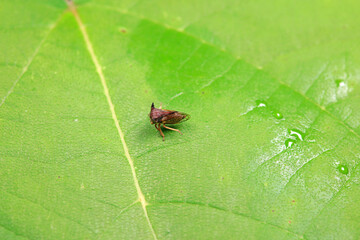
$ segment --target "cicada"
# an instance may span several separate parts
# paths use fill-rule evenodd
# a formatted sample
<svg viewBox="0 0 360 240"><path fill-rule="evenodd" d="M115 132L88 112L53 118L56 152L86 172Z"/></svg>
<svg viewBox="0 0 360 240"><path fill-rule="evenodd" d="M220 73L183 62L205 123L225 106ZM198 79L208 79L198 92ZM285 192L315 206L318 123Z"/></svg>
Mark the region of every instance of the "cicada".
<svg viewBox="0 0 360 240"><path fill-rule="evenodd" d="M154 103L152 103L151 108L151 110L149 115L151 123L155 125L155 127L160 133L163 138L163 142L164 140L164 135L161 129L161 126L167 129L179 132L181 135L182 133L177 129L175 129L167 126L164 124L177 124L186 121L190 119L190 115L182 112L172 110L168 110L154 107Z"/></svg>

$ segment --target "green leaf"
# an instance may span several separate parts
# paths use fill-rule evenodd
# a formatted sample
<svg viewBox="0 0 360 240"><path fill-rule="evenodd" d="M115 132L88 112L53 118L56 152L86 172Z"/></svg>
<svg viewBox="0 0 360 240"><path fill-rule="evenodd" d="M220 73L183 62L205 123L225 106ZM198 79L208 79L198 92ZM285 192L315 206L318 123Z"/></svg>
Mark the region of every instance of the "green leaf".
<svg viewBox="0 0 360 240"><path fill-rule="evenodd" d="M131 1L76 1L76 7L71 2L34 0L30 2L6 1L0 9L0 182L0 239L311 239L356 239L360 234L360 176L359 164L360 150L360 59L358 2L352 1L270 2L265 0L250 3L235 1ZM152 101L157 108L162 103L164 108L190 113L192 119L176 126L183 134L164 129L165 141L150 123L148 116Z"/></svg>

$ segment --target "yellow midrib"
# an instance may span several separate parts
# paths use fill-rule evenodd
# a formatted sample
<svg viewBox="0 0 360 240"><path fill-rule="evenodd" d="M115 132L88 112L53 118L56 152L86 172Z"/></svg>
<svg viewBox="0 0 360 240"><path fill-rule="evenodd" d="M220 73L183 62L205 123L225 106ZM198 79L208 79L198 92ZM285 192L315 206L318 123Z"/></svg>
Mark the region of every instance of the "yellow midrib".
<svg viewBox="0 0 360 240"><path fill-rule="evenodd" d="M80 17L77 12L75 7L72 1L66 0L67 3L77 22L84 39L87 48L94 64L97 72L100 78L109 107L117 130L127 159L131 169L134 182L137 192L138 196L138 200L141 204L147 221L153 236L157 240L157 237L150 221L147 211L146 207L148 204L143 193L141 189L137 178L133 161L131 157L122 131L118 121L113 102L112 102L108 87L103 73L102 68L96 56L90 40L84 25Z"/></svg>

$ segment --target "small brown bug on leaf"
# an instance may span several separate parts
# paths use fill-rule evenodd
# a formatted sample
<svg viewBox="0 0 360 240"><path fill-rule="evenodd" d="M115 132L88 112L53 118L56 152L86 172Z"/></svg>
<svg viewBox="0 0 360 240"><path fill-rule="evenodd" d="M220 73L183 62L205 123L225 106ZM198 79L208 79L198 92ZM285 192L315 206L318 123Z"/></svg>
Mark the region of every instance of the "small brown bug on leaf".
<svg viewBox="0 0 360 240"><path fill-rule="evenodd" d="M190 115L185 113L176 111L163 109L154 107L154 103L152 103L151 108L150 114L149 115L151 123L151 124L155 124L155 127L160 133L163 138L163 142L164 140L164 135L161 129L161 125L165 128L169 129L170 130L176 131L182 134L179 130L166 126L165 124L175 124L180 123L186 121L190 119Z"/></svg>

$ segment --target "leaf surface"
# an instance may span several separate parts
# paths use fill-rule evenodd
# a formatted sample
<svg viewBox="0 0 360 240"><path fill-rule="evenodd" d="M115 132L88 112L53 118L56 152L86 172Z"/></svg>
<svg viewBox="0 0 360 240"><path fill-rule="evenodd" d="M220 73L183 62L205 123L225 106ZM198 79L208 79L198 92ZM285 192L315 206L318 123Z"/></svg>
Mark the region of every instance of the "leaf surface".
<svg viewBox="0 0 360 240"><path fill-rule="evenodd" d="M359 234L359 160L360 152L359 79L358 14L352 13L358 6L356 2L318 1L309 3L277 2L240 3L236 1L190 2L141 1L137 2L97 1L76 1L77 8L67 6L63 1L32 1L29 6L13 1L5 4L1 16L12 21L1 21L1 41L10 45L1 53L0 96L0 162L1 166L0 237L6 239L186 239L355 239ZM148 115L152 101L157 106L189 113L192 119L176 126L184 135L164 129L165 143L149 121Z"/></svg>

